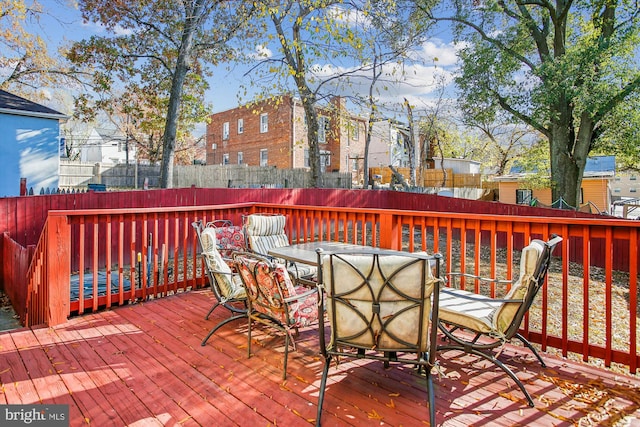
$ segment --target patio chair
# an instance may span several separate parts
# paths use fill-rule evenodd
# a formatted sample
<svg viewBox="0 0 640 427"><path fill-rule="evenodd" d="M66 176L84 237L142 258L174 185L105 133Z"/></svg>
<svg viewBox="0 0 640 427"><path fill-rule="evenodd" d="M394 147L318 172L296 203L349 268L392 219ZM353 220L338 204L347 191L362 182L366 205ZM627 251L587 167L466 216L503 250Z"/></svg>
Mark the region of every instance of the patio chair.
<svg viewBox="0 0 640 427"><path fill-rule="evenodd" d="M294 337L298 332L299 328L308 326L318 321L317 288L309 288L302 286L295 287L288 272L283 264L273 262L267 258L251 253L234 253L235 264L246 290L248 305L248 358L251 358L252 325L254 321L270 326L284 333L285 337L283 379L286 379L289 347L290 342L296 350Z"/></svg>
<svg viewBox="0 0 640 427"><path fill-rule="evenodd" d="M205 321L217 307L221 306L229 310L231 316L214 326L200 344L204 346L210 337L221 327L230 322L247 317L246 293L239 275L233 273L230 266L223 258L217 249L215 242L216 240L216 231L214 227L202 227L202 221L197 221L192 223L201 246L202 250L201 254L205 262L205 270L211 286L216 301L205 317Z"/></svg>
<svg viewBox="0 0 640 427"><path fill-rule="evenodd" d="M273 258L269 254L269 249L290 245L288 237L285 232L286 218L284 215L274 214L252 214L245 217L245 223L244 227L246 236L247 248L251 251L264 257ZM316 274L318 269L314 266L297 262L287 262L284 260L275 260L278 262L285 263L290 274L299 282L308 285L311 281L316 282L312 279Z"/></svg>
<svg viewBox="0 0 640 427"><path fill-rule="evenodd" d="M320 386L316 425L320 425L324 397L329 369L332 360L343 357L354 358L364 358L383 361L386 366L391 362L415 365L426 372L430 425L435 425L435 397L432 379L432 369L436 363L437 327L438 311L440 255L429 256L423 253L399 253L395 251L373 251L364 249L339 252L325 252L318 250L320 302L320 310L326 308L330 331L330 341L326 340L323 316L319 321L319 332L320 350L325 362Z"/></svg>
<svg viewBox="0 0 640 427"><path fill-rule="evenodd" d="M539 290L543 286L550 262L552 252L558 243L562 241L562 237L554 236L547 242L534 240L522 250L520 262L520 273L515 281L496 280L460 273L449 273L450 283L457 278L463 277L485 283L510 284L511 288L503 298L491 298L464 290L447 287L440 291L440 309L439 326L449 343L438 347L438 351L456 350L475 355L485 359L500 367L518 386L527 399L529 406L533 407L534 403L530 395L513 371L498 359L503 345L515 338L529 348L542 366L546 366L540 355L527 339L518 332L525 315L529 310Z"/></svg>

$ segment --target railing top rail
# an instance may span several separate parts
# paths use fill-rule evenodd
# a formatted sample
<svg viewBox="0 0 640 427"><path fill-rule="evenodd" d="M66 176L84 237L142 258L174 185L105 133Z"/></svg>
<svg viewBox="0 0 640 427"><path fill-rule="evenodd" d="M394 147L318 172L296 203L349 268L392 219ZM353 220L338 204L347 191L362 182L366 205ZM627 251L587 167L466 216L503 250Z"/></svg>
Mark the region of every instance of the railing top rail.
<svg viewBox="0 0 640 427"><path fill-rule="evenodd" d="M552 223L558 225L578 225L640 228L640 221L612 217L592 218L552 217L493 214L475 213L471 218L468 213L408 210L368 207L348 207L301 205L288 205L254 202L244 202L239 203L216 205L179 206L173 206L146 208L116 208L65 210L51 210L47 213L52 216L86 216L143 214L148 213L183 212L209 210L239 209L246 208L263 208L301 210L311 210L331 212L361 213L365 211L372 213L382 213L403 216L444 217L454 219L468 219L486 221L508 221L538 223Z"/></svg>
<svg viewBox="0 0 640 427"><path fill-rule="evenodd" d="M179 206L152 207L148 208L112 208L90 209L64 210L48 210L48 216L82 216L132 214L156 213L175 212L183 212L209 210L219 210L232 209L251 208L257 204L253 202L244 202L242 203L216 205Z"/></svg>
<svg viewBox="0 0 640 427"><path fill-rule="evenodd" d="M360 213L364 211L371 212L377 212L394 215L406 216L444 217L456 219L462 219L500 221L531 222L532 223L549 223L569 225L610 226L631 227L640 228L640 221L613 217L595 218L548 217L542 216L530 216L474 213L471 217L469 213L445 212L437 211L425 211L366 207L355 207L315 206L296 205L294 206L286 206L284 209L299 210L310 209L321 211L336 212L334 211ZM258 203L254 203L253 206L258 207L263 207L283 209L284 206L278 204Z"/></svg>

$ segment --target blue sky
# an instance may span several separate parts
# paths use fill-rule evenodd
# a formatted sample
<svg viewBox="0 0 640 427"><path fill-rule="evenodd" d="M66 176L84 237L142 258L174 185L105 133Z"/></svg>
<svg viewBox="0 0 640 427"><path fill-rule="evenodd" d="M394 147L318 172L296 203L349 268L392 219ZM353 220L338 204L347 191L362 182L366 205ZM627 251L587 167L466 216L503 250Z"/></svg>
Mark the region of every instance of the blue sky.
<svg viewBox="0 0 640 427"><path fill-rule="evenodd" d="M455 48L450 42L449 32L443 29L422 46L414 52L414 61L404 64L404 73L406 80L404 84L388 84L387 89L380 94L381 101L391 101L397 104L400 111L400 105L405 96L414 105L417 112L431 108L437 95L436 79L442 78L447 83L451 81L452 75L456 68ZM104 28L92 23L83 23L79 12L72 4L73 0L39 0L46 12L37 24L33 23L30 28L41 35L49 44L50 54L54 54L58 46L92 36L105 34ZM238 95L241 91L243 84L247 85L247 79L244 75L249 67L241 65L223 65L214 69L214 75L210 82L211 89L207 92L205 101L212 106L213 112L221 111L236 107L238 103ZM331 69L325 64L316 64L322 69ZM447 94L450 97L453 92L450 84ZM248 102L250 95L242 98ZM256 51L260 49L259 45L255 47Z"/></svg>

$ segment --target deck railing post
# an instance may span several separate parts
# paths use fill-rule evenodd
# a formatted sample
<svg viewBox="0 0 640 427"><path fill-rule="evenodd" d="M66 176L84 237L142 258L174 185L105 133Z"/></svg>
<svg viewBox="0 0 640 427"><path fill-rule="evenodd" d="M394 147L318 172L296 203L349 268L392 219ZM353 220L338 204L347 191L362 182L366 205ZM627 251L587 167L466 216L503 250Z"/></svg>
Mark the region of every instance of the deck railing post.
<svg viewBox="0 0 640 427"><path fill-rule="evenodd" d="M66 322L69 316L70 308L70 263L71 257L70 250L71 238L69 221L67 215L49 215L48 222L48 250L46 256L46 266L45 273L49 278L44 282L48 284L47 294L49 299L45 302L47 305L47 315L46 317L48 326L53 326Z"/></svg>
<svg viewBox="0 0 640 427"><path fill-rule="evenodd" d="M402 245L401 236L399 232L398 223L394 214L381 212L379 221L380 227L380 247L383 248L397 250L402 250Z"/></svg>

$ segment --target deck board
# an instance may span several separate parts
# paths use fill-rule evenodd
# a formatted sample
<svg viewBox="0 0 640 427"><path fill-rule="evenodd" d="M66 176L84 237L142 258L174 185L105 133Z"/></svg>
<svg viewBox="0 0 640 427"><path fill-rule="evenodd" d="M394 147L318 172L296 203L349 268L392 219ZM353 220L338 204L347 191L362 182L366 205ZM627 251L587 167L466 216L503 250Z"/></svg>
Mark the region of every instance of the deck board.
<svg viewBox="0 0 640 427"><path fill-rule="evenodd" d="M0 403L69 403L72 426L103 425L266 426L270 425L301 426L313 424L316 414L319 381L323 364L317 352L317 332L312 328L303 329L297 340L297 351L290 351L287 381L281 381L284 337L272 334L261 327L255 331L251 358L247 358L246 320L224 325L203 348L199 343L212 326L228 315L223 309L217 309L208 321L203 318L214 300L207 289L77 317L55 328L24 329L0 333ZM541 368L527 351L519 347L506 346L502 358L526 384L537 406L529 408L516 385L498 369L477 369L487 363L470 356L450 352L442 355L440 375L435 373L437 422L450 427L474 425L574 425L586 416L602 424L613 424L621 419L636 420L640 417L640 379L544 355L548 368ZM425 379L410 366L392 365L386 370L381 362L344 360L330 371L323 416L323 426L387 425L392 426L428 425Z"/></svg>

